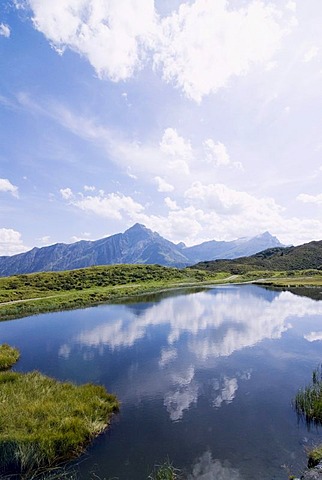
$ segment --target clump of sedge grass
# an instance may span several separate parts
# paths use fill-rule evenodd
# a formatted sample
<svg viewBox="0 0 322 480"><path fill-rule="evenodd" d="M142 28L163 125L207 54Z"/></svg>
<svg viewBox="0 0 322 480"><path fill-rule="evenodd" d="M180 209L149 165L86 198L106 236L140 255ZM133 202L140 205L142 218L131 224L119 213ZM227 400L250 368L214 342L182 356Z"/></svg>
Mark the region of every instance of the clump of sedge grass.
<svg viewBox="0 0 322 480"><path fill-rule="evenodd" d="M33 472L40 468L54 466L77 456L82 453L90 441L107 427L112 413L118 410L119 404L115 396L107 393L104 387L91 384L87 384L79 386L68 382L62 383L36 372L24 374L13 372L0 372L0 472Z"/></svg>
<svg viewBox="0 0 322 480"><path fill-rule="evenodd" d="M1 345L0 346L0 370L5 370L11 368L18 360L20 356L20 352L16 348L12 347L7 344L3 344Z"/></svg>
<svg viewBox="0 0 322 480"><path fill-rule="evenodd" d="M298 414L305 419L308 427L312 424L318 425L322 425L322 366L318 366L312 373L312 383L303 389L300 389L297 394L294 401L294 406ZM322 445L313 449L308 452L308 464L310 468L318 464L322 459Z"/></svg>
<svg viewBox="0 0 322 480"><path fill-rule="evenodd" d="M176 468L168 461L166 461L163 465L159 465L155 467L153 472L149 475L148 480L177 480L181 479L180 470Z"/></svg>
<svg viewBox="0 0 322 480"><path fill-rule="evenodd" d="M311 423L318 424L322 424L322 370L320 365L313 371L312 376L312 383L308 386L304 388L299 390L295 398L294 403L295 408L298 414L304 417L309 426Z"/></svg>

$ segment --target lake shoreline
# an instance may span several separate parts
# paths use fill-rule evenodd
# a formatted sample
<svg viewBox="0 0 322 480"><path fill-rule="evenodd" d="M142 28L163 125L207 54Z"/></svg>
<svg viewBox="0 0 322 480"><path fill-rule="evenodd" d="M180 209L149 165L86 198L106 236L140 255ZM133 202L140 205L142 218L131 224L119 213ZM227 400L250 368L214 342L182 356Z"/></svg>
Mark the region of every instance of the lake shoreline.
<svg viewBox="0 0 322 480"><path fill-rule="evenodd" d="M140 296L170 291L201 288L205 289L228 284L235 285L252 284L267 288L288 290L298 295L308 296L317 299L322 299L322 275L320 271L300 271L288 276L283 272L251 272L241 275L233 275L223 272L213 274L193 269L187 269L183 270L157 266L147 266L152 268L163 269L156 280L143 277L135 279L131 278L129 283L120 282L101 287L95 276L91 286L80 284L73 288L67 283L59 290L54 291L55 286L46 285L47 290L34 287L25 290L21 287L17 296L14 288L10 289L10 284L15 285L15 279L22 278L26 285L30 285L30 279L37 279L51 275L53 277L79 273L84 276L84 272L101 271L114 269L120 271L130 266L127 265L115 265L117 266L97 267L66 272L44 272L37 274L20 275L16 277L0 277L0 321L11 320L37 314L92 307L104 304L119 303ZM147 265L134 265L130 268L138 278L141 268ZM5 291L5 295L1 296L1 283L5 281L10 282ZM170 271L173 278L162 280L163 272L167 273ZM3 298L11 300L1 302Z"/></svg>

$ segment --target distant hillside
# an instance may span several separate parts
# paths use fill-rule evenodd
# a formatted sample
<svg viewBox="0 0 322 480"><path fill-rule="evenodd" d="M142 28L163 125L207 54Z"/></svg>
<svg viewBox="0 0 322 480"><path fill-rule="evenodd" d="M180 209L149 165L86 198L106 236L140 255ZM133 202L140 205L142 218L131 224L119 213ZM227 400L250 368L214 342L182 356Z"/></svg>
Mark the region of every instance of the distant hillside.
<svg viewBox="0 0 322 480"><path fill-rule="evenodd" d="M194 268L205 269L211 271L222 271L229 272L233 274L239 274L254 270L272 270L276 271L281 270L322 269L322 241L311 241L313 242L294 247L292 246L283 248L279 247L265 250L256 254L251 256L238 258L233 260L220 260L201 262L194 266Z"/></svg>
<svg viewBox="0 0 322 480"><path fill-rule="evenodd" d="M250 255L266 248L283 246L278 240L267 232L252 238L243 238L229 242L210 241L191 247L186 247L183 243L175 244L140 224L136 224L123 233L118 234L95 241L81 241L71 244L60 243L42 248L34 248L27 252L12 256L0 257L0 276L6 276L25 273L34 273L44 271L62 271L100 265L123 264L157 264L165 266L185 267L201 261L222 258L235 258L239 256Z"/></svg>

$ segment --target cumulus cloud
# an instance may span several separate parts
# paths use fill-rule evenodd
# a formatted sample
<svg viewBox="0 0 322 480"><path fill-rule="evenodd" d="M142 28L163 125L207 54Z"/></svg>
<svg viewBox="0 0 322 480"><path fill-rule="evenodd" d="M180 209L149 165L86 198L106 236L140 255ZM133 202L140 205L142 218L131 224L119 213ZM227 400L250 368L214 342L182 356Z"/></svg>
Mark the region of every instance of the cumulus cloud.
<svg viewBox="0 0 322 480"><path fill-rule="evenodd" d="M227 0L219 0L215 2L207 0L197 0L191 4L182 3L177 12L162 20L160 41L154 56L154 64L162 69L163 78L168 82L172 82L183 90L187 96L200 103L203 96L216 91L220 88L226 86L232 76L238 76L246 74L254 63L261 64L265 66L272 58L280 46L283 38L289 31L293 22L290 16L290 11L283 26L283 12L272 5L259 1L254 1L245 6L238 9L232 9Z"/></svg>
<svg viewBox="0 0 322 480"><path fill-rule="evenodd" d="M153 0L128 0L105 2L98 0L63 0L52 2L44 2L40 0L25 0L24 4L31 8L34 27L44 34L56 51L61 54L68 48L86 58L93 67L99 77L118 81L130 78L136 70L152 61L155 68L160 69L165 81L174 83L190 98L200 103L203 96L224 87L232 76L238 76L246 74L253 64L268 64L281 44L283 37L291 30L294 14L293 2L289 2L285 10L259 0L255 0L244 6L233 10L227 0L196 0L192 3L181 3L179 9L168 16L161 18L155 9Z"/></svg>
<svg viewBox="0 0 322 480"><path fill-rule="evenodd" d="M94 190L95 192L96 188L95 186L84 185L84 191L88 192L89 191L93 192Z"/></svg>
<svg viewBox="0 0 322 480"><path fill-rule="evenodd" d="M21 233L15 230L11 229L4 228L0 228L0 256L5 255L12 255L24 252L28 249L23 243Z"/></svg>
<svg viewBox="0 0 322 480"><path fill-rule="evenodd" d="M310 342L319 341L321 341L322 339L322 332L320 331L318 332L311 332L305 335L304 336L305 339Z"/></svg>
<svg viewBox="0 0 322 480"><path fill-rule="evenodd" d="M41 244L44 246L46 246L50 244L50 236L48 235L46 235L37 239L41 242Z"/></svg>
<svg viewBox="0 0 322 480"><path fill-rule="evenodd" d="M167 128L164 132L160 145L161 151L165 153L173 156L177 156L185 158L190 158L192 153L191 145L189 141L187 141L182 137L178 135L176 129L171 128Z"/></svg>
<svg viewBox="0 0 322 480"><path fill-rule="evenodd" d="M206 159L209 163L213 163L216 165L227 165L230 163L230 159L228 153L224 144L220 142L216 143L211 139L207 139L204 143L204 146Z"/></svg>
<svg viewBox="0 0 322 480"><path fill-rule="evenodd" d="M287 8L293 12L296 12L297 4L296 6L296 1L292 0L291 0L287 2L286 7Z"/></svg>
<svg viewBox="0 0 322 480"><path fill-rule="evenodd" d="M175 201L168 197L167 196L164 200L164 202L169 209L172 210L178 210L179 208L176 202L177 201Z"/></svg>
<svg viewBox="0 0 322 480"><path fill-rule="evenodd" d="M126 196L120 193L111 193L107 194L102 190L99 191L97 195L83 195L82 193L74 194L70 188L67 188L60 191L64 200L69 200L70 204L90 214L94 214L103 217L113 219L121 219L125 216L135 219L138 214L144 210L143 206L132 199L132 197Z"/></svg>
<svg viewBox="0 0 322 480"><path fill-rule="evenodd" d="M108 78L114 81L124 80L131 77L136 68L140 67L144 54L145 46L154 30L155 26L154 0L128 0L104 2L97 0L63 0L52 2L43 2L43 0L26 0L33 12L33 21L35 28L44 34L58 52L62 53L68 48L85 57L91 64L100 78Z"/></svg>
<svg viewBox="0 0 322 480"><path fill-rule="evenodd" d="M207 210L213 210L220 214L225 214L234 215L248 212L249 213L259 215L265 215L265 213L269 213L271 217L272 212L280 213L282 209L275 202L272 198L257 199L257 198L245 192L235 190L230 188L223 184L210 184L206 185L199 182L194 182L190 188L185 192L185 196L192 204L201 206Z"/></svg>
<svg viewBox="0 0 322 480"><path fill-rule="evenodd" d="M0 23L0 36L5 36L3 37L9 38L11 33L10 28L7 24Z"/></svg>
<svg viewBox="0 0 322 480"><path fill-rule="evenodd" d="M309 62L314 59L318 55L319 51L319 50L318 46L314 45L308 48L308 49L305 53L303 58L304 62Z"/></svg>
<svg viewBox="0 0 322 480"><path fill-rule="evenodd" d="M72 198L73 197L73 193L71 189L68 186L67 188L61 189L60 188L60 193L62 197L64 200L68 200Z"/></svg>
<svg viewBox="0 0 322 480"><path fill-rule="evenodd" d="M154 179L157 185L158 191L161 192L170 192L174 190L174 186L165 181L164 179L158 176L157 175Z"/></svg>
<svg viewBox="0 0 322 480"><path fill-rule="evenodd" d="M192 157L192 148L190 142L179 136L176 130L172 128L167 128L164 132L162 139L160 143L160 148L161 152L165 154L171 158L169 164L169 168L185 174L189 174L189 166L188 162Z"/></svg>
<svg viewBox="0 0 322 480"><path fill-rule="evenodd" d="M18 198L18 187L12 184L8 179L0 178L0 192L7 192L11 193L14 197Z"/></svg>
<svg viewBox="0 0 322 480"><path fill-rule="evenodd" d="M190 140L181 136L174 128L167 128L160 136L160 141L148 142L132 141L121 136L116 132L92 119L78 114L57 103L43 102L36 102L25 96L20 96L19 101L27 108L52 118L69 131L83 139L92 143L98 148L103 148L111 160L124 171L130 170L132 176L137 174L142 182L155 183L157 177L162 180L157 180L163 190L165 183L174 187L173 194L164 201L168 211L162 214L151 213L152 209L147 203L144 207L131 208L129 218L136 222L140 222L174 242L183 241L188 245L213 239L220 240L232 240L238 237L256 235L268 230L286 244L299 244L313 239L318 240L322 237L322 223L321 219L288 217L282 207L270 197L261 197L230 187L228 183L205 183L209 177L209 166L203 161L205 144L191 144ZM101 194L97 194L81 203L76 202L76 206L101 215L102 210L98 206L102 204ZM319 203L321 197L303 194L298 197L302 201ZM63 189L65 200L70 200L71 191ZM196 180L191 183L191 177ZM94 201L97 205L93 209Z"/></svg>
<svg viewBox="0 0 322 480"><path fill-rule="evenodd" d="M315 195L305 194L299 194L297 198L298 200L304 203L309 203L322 204L322 194Z"/></svg>
<svg viewBox="0 0 322 480"><path fill-rule="evenodd" d="M226 147L223 143L219 142L215 143L213 139L209 138L203 142L203 146L205 158L205 161L210 164L217 166L226 166L230 165L236 168L242 169L242 165L241 162L232 162L229 155Z"/></svg>

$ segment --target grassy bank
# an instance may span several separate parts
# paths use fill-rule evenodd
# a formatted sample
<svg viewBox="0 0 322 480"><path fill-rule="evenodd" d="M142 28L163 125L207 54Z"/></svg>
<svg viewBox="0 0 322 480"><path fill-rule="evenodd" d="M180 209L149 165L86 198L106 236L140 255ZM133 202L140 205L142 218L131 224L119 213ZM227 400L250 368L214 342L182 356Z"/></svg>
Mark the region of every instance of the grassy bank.
<svg viewBox="0 0 322 480"><path fill-rule="evenodd" d="M114 265L110 266L93 267L63 272L48 272L0 278L0 320L12 319L39 313L85 307L105 303L123 301L131 297L152 293L160 290L229 282L238 283L252 282L261 285L271 287L298 289L302 287L322 287L322 270L285 271L281 272L265 270L232 275L226 272L212 272L190 268L182 269L172 268L155 265ZM322 295L316 290L317 298ZM303 292L294 290L295 294Z"/></svg>
<svg viewBox="0 0 322 480"><path fill-rule="evenodd" d="M66 461L80 454L92 439L106 429L113 412L117 411L119 406L118 402L114 395L108 394L104 388L100 386L89 384L78 386L71 383L62 383L36 372L24 374L15 372L0 372L0 470L4 473L10 471L25 473L26 478L31 478L32 472Z"/></svg>
<svg viewBox="0 0 322 480"><path fill-rule="evenodd" d="M208 282L214 283L222 281L228 276L224 273L208 274L207 272L189 269L183 269L169 268L156 265L112 265L114 266L95 267L63 272L49 272L0 278L0 320L22 317L28 315L45 312L78 308L121 300L132 296L145 294L168 288L175 288L192 285L201 285Z"/></svg>
<svg viewBox="0 0 322 480"><path fill-rule="evenodd" d="M0 371L8 369L12 367L18 360L20 356L20 352L17 349L6 344L2 344L1 346L0 344Z"/></svg>

